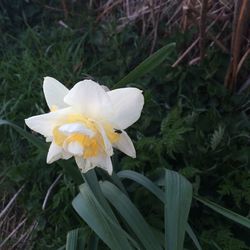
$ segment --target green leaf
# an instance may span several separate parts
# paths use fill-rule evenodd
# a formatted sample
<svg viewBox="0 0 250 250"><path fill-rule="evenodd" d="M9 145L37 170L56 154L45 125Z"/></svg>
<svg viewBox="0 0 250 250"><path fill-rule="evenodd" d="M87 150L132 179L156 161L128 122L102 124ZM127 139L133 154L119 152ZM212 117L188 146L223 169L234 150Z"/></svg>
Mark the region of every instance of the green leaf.
<svg viewBox="0 0 250 250"><path fill-rule="evenodd" d="M165 237L164 233L160 231L160 230L153 227L151 227L152 232L153 230L154 237L158 240L159 244L161 244L164 248Z"/></svg>
<svg viewBox="0 0 250 250"><path fill-rule="evenodd" d="M125 220L145 248L146 249L162 249L161 245L160 245L158 240L155 238L153 233L150 227L144 219L142 215L126 195L114 185L107 181L105 181L100 183L103 192L105 196L110 202L117 210Z"/></svg>
<svg viewBox="0 0 250 250"><path fill-rule="evenodd" d="M202 203L206 206L210 208L220 214L237 223L241 225L250 229L250 221L249 219L238 214L223 207L222 207L215 203L201 197L196 195L194 195L194 198Z"/></svg>
<svg viewBox="0 0 250 250"><path fill-rule="evenodd" d="M103 195L103 194L100 187L99 182L96 175L95 170L96 169L92 169L87 172L88 173L83 174L83 177L88 186L94 195L95 197L102 206L106 211L111 210L111 208ZM113 220L115 217L113 214L111 216Z"/></svg>
<svg viewBox="0 0 250 250"><path fill-rule="evenodd" d="M171 250L183 250L183 247L188 217L192 199L192 186L188 180L176 172L169 170L165 170L165 197L166 201L165 208L165 239L166 249Z"/></svg>
<svg viewBox="0 0 250 250"><path fill-rule="evenodd" d="M111 182L115 184L124 194L128 195L128 194L123 184L117 174L113 171L112 175L110 176Z"/></svg>
<svg viewBox="0 0 250 250"><path fill-rule="evenodd" d="M143 175L131 170L125 170L117 173L117 174L121 179L126 178L130 179L138 183L143 186L156 196L156 197L164 203L165 201L165 199L164 192L153 183L153 182Z"/></svg>
<svg viewBox="0 0 250 250"><path fill-rule="evenodd" d="M100 187L100 185L95 172L95 169L92 169L87 172L88 173L83 174L83 175L85 182L88 186L92 192L94 196L105 210L109 217L117 223L118 223L118 221L113 212L109 204L105 198L102 191Z"/></svg>
<svg viewBox="0 0 250 250"><path fill-rule="evenodd" d="M66 250L84 250L86 244L90 233L89 228L85 227L86 228L78 228L74 230L72 230L67 233Z"/></svg>
<svg viewBox="0 0 250 250"><path fill-rule="evenodd" d="M67 233L66 246L66 250L75 250L77 249L78 241L77 243L78 239L78 229L74 230L73 230ZM82 249L84 249L84 246L82 246Z"/></svg>
<svg viewBox="0 0 250 250"><path fill-rule="evenodd" d="M166 205L165 195L163 191L159 188L153 182L143 175L131 170L125 170L124 171L120 171L117 175L121 178L127 178L134 181L143 186L149 191L153 194L162 202ZM189 236L193 241L196 247L200 250L202 249L197 238L189 224L187 224L187 226L186 230Z"/></svg>
<svg viewBox="0 0 250 250"><path fill-rule="evenodd" d="M88 185L85 183L80 186L80 193L74 199L72 203L73 206L76 211L84 220L95 233L112 249L123 250L130 249L132 250L132 247L129 242L128 239L133 242L134 242L132 238L122 229L118 223L108 216L107 212L105 210L100 204L93 194Z"/></svg>
<svg viewBox="0 0 250 250"><path fill-rule="evenodd" d="M89 239L88 244L87 250L97 250L98 248L99 241L99 237L95 234L96 233L92 231L92 232Z"/></svg>
<svg viewBox="0 0 250 250"><path fill-rule="evenodd" d="M141 63L134 69L118 82L114 87L115 88L123 86L127 84L132 83L139 78L143 76L147 73L148 73L157 67L165 60L170 57L171 54L176 44L175 43L171 43L163 47L150 56Z"/></svg>
<svg viewBox="0 0 250 250"><path fill-rule="evenodd" d="M187 227L186 230L189 236L192 240L198 250L202 250L202 248L197 238L190 225L187 223Z"/></svg>

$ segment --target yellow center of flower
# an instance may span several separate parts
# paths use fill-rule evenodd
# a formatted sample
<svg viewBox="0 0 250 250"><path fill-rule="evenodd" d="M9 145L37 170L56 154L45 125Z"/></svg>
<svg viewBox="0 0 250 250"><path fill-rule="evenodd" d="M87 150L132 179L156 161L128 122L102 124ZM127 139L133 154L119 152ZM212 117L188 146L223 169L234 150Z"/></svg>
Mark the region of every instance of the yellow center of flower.
<svg viewBox="0 0 250 250"><path fill-rule="evenodd" d="M56 105L52 105L50 109L51 112L54 112L58 110L58 107Z"/></svg>
<svg viewBox="0 0 250 250"><path fill-rule="evenodd" d="M53 131L53 137L56 144L62 147L66 146L73 142L77 142L83 149L83 153L82 157L85 159L90 157L94 157L101 153L105 153L103 138L98 126L93 120L87 118L82 115L78 114L70 114L65 120L62 125L65 124L77 123L82 125L93 132L93 136L88 135L80 132L75 132L68 134L64 134L66 133L60 131L60 126L55 127ZM115 132L114 128L109 124L104 124L103 127L107 137L112 144L116 142L119 138L120 134Z"/></svg>

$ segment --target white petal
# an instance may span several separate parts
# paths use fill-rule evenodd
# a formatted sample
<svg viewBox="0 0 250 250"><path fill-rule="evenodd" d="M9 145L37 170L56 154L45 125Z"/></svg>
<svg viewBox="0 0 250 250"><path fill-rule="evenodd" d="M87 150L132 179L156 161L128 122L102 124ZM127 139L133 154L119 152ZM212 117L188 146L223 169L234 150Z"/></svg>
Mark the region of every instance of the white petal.
<svg viewBox="0 0 250 250"><path fill-rule="evenodd" d="M99 132L101 133L104 145L104 148L103 149L106 154L110 156L113 155L113 148L111 142L109 140L103 127L100 123L96 122L96 123L98 127Z"/></svg>
<svg viewBox="0 0 250 250"><path fill-rule="evenodd" d="M95 132L90 129L86 127L82 124L80 123L67 123L69 124L65 124L59 127L59 131L63 132L64 134L68 135L72 133L81 133L90 137L93 137L95 134Z"/></svg>
<svg viewBox="0 0 250 250"><path fill-rule="evenodd" d="M82 157L78 156L75 156L75 160L80 170L82 170L83 173L85 173L91 169L95 167L96 166L94 166L87 160Z"/></svg>
<svg viewBox="0 0 250 250"><path fill-rule="evenodd" d="M103 88L105 92L110 91L110 90L107 86L103 85L100 86Z"/></svg>
<svg viewBox="0 0 250 250"><path fill-rule="evenodd" d="M128 135L125 131L122 131L122 132L119 137L119 139L115 144L114 142L113 146L129 156L133 158L137 157L136 156L136 152L133 143Z"/></svg>
<svg viewBox="0 0 250 250"><path fill-rule="evenodd" d="M76 141L73 141L67 144L67 146L64 146L64 150L69 153L76 156L79 156L83 155L84 150L81 144Z"/></svg>
<svg viewBox="0 0 250 250"><path fill-rule="evenodd" d="M57 160L61 158L62 154L62 147L58 146L55 142L52 142L49 149L47 156L47 163L50 164Z"/></svg>
<svg viewBox="0 0 250 250"><path fill-rule="evenodd" d="M60 125L68 114L72 113L72 109L70 108L66 108L57 111L44 114L35 116L25 119L25 122L28 127L33 130L45 136L45 137L49 137L49 138L53 136L53 130L56 126Z"/></svg>
<svg viewBox="0 0 250 250"><path fill-rule="evenodd" d="M119 88L121 89L117 89L107 92L111 100L113 106L114 112L114 116L109 117L110 122L112 122L117 128L118 129L125 129L130 126L139 119L144 103L144 98L142 94L142 91L136 88Z"/></svg>
<svg viewBox="0 0 250 250"><path fill-rule="evenodd" d="M63 150L62 153L62 154L61 158L65 160L66 160L70 159L73 155Z"/></svg>
<svg viewBox="0 0 250 250"><path fill-rule="evenodd" d="M97 119L101 119L106 117L106 114L109 114L111 117L112 110L112 106L108 96L104 89L97 83L91 80L83 80L85 81L78 82L69 92L65 97L64 100L66 103L74 107L78 111L90 118Z"/></svg>
<svg viewBox="0 0 250 250"><path fill-rule="evenodd" d="M60 159L66 159L64 160L71 158L72 156L72 154L65 152L62 147L58 146L53 140L52 142L49 149L47 156L47 163L50 164Z"/></svg>
<svg viewBox="0 0 250 250"><path fill-rule="evenodd" d="M47 137L46 137L45 141L48 142L52 142L53 141L53 137L51 136Z"/></svg>
<svg viewBox="0 0 250 250"><path fill-rule="evenodd" d="M43 89L46 101L48 106L49 106L50 110L59 109L67 107L68 105L63 101L65 96L66 96L69 91L65 86L55 79L51 77L45 77L44 80L43 85Z"/></svg>
<svg viewBox="0 0 250 250"><path fill-rule="evenodd" d="M99 167L103 169L109 173L109 175L112 175L113 168L112 163L110 156L106 155L99 155L99 156L88 158L88 162L89 160L94 167L96 166Z"/></svg>
<svg viewBox="0 0 250 250"><path fill-rule="evenodd" d="M99 155L99 156L86 159L85 159L82 157L76 156L75 159L78 166L82 171L84 173L88 172L91 169L98 167L102 168L110 174L108 175L112 175L113 168L112 165L111 158L108 156L103 155Z"/></svg>

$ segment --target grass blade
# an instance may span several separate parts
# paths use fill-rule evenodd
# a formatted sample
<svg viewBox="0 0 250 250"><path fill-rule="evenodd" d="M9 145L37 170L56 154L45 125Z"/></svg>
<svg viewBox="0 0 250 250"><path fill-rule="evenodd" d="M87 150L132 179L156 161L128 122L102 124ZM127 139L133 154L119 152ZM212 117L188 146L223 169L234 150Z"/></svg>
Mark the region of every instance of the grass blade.
<svg viewBox="0 0 250 250"><path fill-rule="evenodd" d="M144 219L140 212L137 209L127 196L113 184L107 181L99 183L103 192L105 196L121 215L136 235L145 249L162 249L162 248L158 241L154 236L153 232L152 232L150 227Z"/></svg>
<svg viewBox="0 0 250 250"><path fill-rule="evenodd" d="M129 73L117 83L114 87L115 88L123 86L129 83L133 83L134 81L148 73L154 69L158 66L165 60L170 57L170 55L175 47L175 43L171 43L163 47L147 58Z"/></svg>
<svg viewBox="0 0 250 250"><path fill-rule="evenodd" d="M192 186L188 180L176 172L169 170L165 170L165 198L166 202L165 207L165 239L166 249L170 250L183 250L183 246L184 242L186 227L187 229L187 221L192 199Z"/></svg>
<svg viewBox="0 0 250 250"><path fill-rule="evenodd" d="M210 208L220 214L237 223L241 225L250 229L250 221L249 219L238 214L225 208L220 206L215 203L196 195L195 194L194 198L199 201L206 206Z"/></svg>

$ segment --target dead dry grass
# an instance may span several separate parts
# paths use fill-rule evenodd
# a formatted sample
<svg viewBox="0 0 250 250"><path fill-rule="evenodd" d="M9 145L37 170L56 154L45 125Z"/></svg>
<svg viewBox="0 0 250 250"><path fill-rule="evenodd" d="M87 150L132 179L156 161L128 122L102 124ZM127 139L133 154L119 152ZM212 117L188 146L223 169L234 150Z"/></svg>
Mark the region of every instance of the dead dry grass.
<svg viewBox="0 0 250 250"><path fill-rule="evenodd" d="M118 32L128 25L135 25L140 26L141 34L152 41L151 52L154 52L156 41L159 36L170 36L173 31L177 29L183 32L195 27L198 31L191 44L186 44L173 66L174 67L183 62L191 65L199 63L206 57L206 49L212 46L216 46L224 52L230 55L231 59L228 66L228 70L225 76L225 86L232 90L246 89L249 84L250 75L246 73L246 69L244 69L244 65L248 58L250 53L249 39L250 1L246 0L232 1L234 0L140 0L136 1L128 0L111 0L107 1L90 1L90 6L96 8L98 13L97 21L104 21L112 17L116 16L118 21ZM161 29L158 27L161 23Z"/></svg>
<svg viewBox="0 0 250 250"><path fill-rule="evenodd" d="M24 184L16 193L11 196L11 198L9 194L2 194L0 209L0 250L11 250L26 249L30 249L31 245L30 238L32 232L37 225L37 222L28 222L26 212L21 208L19 206L17 201L18 197L24 189Z"/></svg>
<svg viewBox="0 0 250 250"><path fill-rule="evenodd" d="M149 0L89 0L88 4L89 8L94 9L97 15L96 19L96 23L109 22L110 18L117 20L117 32L121 32L126 26L131 25L136 26L138 31L147 39L151 42L150 54L155 50L156 41L160 37L169 37L176 30L183 32L196 28L197 32L190 44L185 44L180 53L179 57L173 65L175 67L182 63L190 65L202 62L206 56L206 52L209 47L216 46L222 51L230 56L230 60L225 78L224 85L232 91L236 91L241 92L249 87L250 77L246 64L249 58L250 50L250 0ZM81 12L81 7L78 8L78 13L72 13L70 6L77 4L81 6L81 1L78 0L72 1L61 0L61 5L55 8L47 5L43 7L51 10L64 12L65 21L69 14L78 16Z"/></svg>

